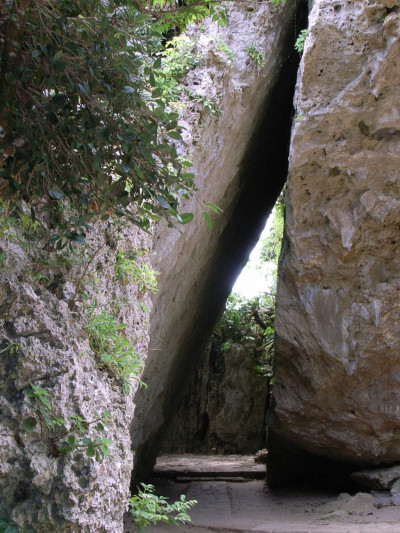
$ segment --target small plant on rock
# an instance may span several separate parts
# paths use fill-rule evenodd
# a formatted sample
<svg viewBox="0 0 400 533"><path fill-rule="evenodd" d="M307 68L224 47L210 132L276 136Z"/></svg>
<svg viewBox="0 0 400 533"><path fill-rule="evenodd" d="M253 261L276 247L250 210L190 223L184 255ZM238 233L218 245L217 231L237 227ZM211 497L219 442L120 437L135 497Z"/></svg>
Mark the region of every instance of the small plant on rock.
<svg viewBox="0 0 400 533"><path fill-rule="evenodd" d="M202 56L195 53L195 42L186 35L181 35L171 40L159 58L159 64L160 68L155 79L156 90L163 99L168 103L175 102L179 99L182 89L180 82L183 76L189 71L202 64Z"/></svg>
<svg viewBox="0 0 400 533"><path fill-rule="evenodd" d="M126 324L122 324L117 321L112 313L105 311L97 312L97 300L94 300L89 309L88 323L85 327L87 331L90 345L94 352L98 355L101 365L108 369L111 373L122 380L124 390L127 395L131 390L131 379L138 381L141 386L145 384L139 379L143 368L139 353L135 351L129 340L118 332L126 328Z"/></svg>
<svg viewBox="0 0 400 533"><path fill-rule="evenodd" d="M190 100L198 102L202 106L205 111L207 111L212 118L216 118L223 113L222 111L213 100L205 96L198 94L194 93L188 89L185 90Z"/></svg>
<svg viewBox="0 0 400 533"><path fill-rule="evenodd" d="M131 512L134 517L135 526L141 531L146 528L159 522L166 524L173 524L175 525L184 524L191 521L191 519L187 512L191 508L198 502L195 500L186 501L185 495L181 495L179 500L173 503L168 503L167 498L162 496L157 496L154 492L154 485L141 483L142 489L139 489L138 494L130 498L129 502L131 506Z"/></svg>
<svg viewBox="0 0 400 533"><path fill-rule="evenodd" d="M125 251L127 252L118 251L115 268L115 276L117 280L121 280L127 284L130 280L137 285L139 291L141 292L150 291L154 293L157 292L157 280L158 272L149 268L147 264L145 263L138 265L136 259L138 255L143 255L143 251L137 250Z"/></svg>
<svg viewBox="0 0 400 533"><path fill-rule="evenodd" d="M54 414L51 402L51 396L49 392L43 388L30 383L31 390L26 391L26 396L31 399L31 405L34 412L22 422L23 431L30 432L38 429L41 438L49 450L49 456L55 458L78 449L83 449L88 457L94 457L99 463L104 456L109 456L109 446L113 443L103 435L90 437L88 435L89 428L94 427L102 434L105 434L105 429L110 419L110 414L107 410L101 414L96 414L94 419L89 421L79 415L73 415L68 418L68 422L63 418Z"/></svg>
<svg viewBox="0 0 400 533"><path fill-rule="evenodd" d="M217 49L225 53L226 57L231 61L235 60L234 59L234 54L232 49L222 40L219 40L215 42L215 45Z"/></svg>
<svg viewBox="0 0 400 533"><path fill-rule="evenodd" d="M301 31L296 41L294 46L295 50L299 53L302 53L304 49L306 38L307 38L309 34L309 30L307 29L305 29Z"/></svg>
<svg viewBox="0 0 400 533"><path fill-rule="evenodd" d="M266 58L265 53L258 49L255 44L250 44L252 45L248 46L245 50L248 54L250 58L257 67L260 68L264 66Z"/></svg>

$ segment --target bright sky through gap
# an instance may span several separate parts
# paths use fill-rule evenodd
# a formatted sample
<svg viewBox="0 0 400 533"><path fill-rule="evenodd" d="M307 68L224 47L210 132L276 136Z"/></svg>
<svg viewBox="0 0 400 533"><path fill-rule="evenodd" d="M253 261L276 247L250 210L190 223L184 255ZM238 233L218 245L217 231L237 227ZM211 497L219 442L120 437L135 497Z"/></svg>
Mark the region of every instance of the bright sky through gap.
<svg viewBox="0 0 400 533"><path fill-rule="evenodd" d="M256 245L250 255L248 262L237 279L233 287L232 292L238 293L247 298L252 298L264 292L269 292L273 281L271 273L274 266L273 262L263 263L261 267L260 254L263 240L267 235L270 230L272 223L272 213L268 219L261 235Z"/></svg>

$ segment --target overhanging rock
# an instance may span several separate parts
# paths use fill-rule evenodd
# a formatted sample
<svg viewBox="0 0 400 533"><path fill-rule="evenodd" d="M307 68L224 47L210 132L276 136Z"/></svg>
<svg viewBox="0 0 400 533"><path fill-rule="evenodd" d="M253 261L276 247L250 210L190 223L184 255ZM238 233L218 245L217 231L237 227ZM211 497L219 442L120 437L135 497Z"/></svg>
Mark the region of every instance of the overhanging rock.
<svg viewBox="0 0 400 533"><path fill-rule="evenodd" d="M196 198L184 209L195 213L197 222L187 226L184 232L160 230L155 245L157 269L161 272L159 279L160 289L155 299L151 323L152 350L147 361L143 379L149 387L136 395L135 419L132 428L132 439L135 452L135 483L149 473L159 449L167 423L179 400L179 394L189 374L193 370L236 277L243 266L286 179L289 133L298 56L293 50L294 20L298 2L291 0L284 4L236 2L228 10L228 24L225 28L207 27L207 35L214 33L216 42L226 44L234 52L232 61L215 44L205 43L203 66L189 73L187 81L190 91L200 87L217 101L223 113L218 119L206 119L201 129L193 103L188 102L182 121L187 130L184 140L190 148L180 147L182 153L189 152L192 158L199 191L198 196L216 204L224 210L222 215L214 216L211 232L202 218L202 207ZM245 49L252 46L266 53L265 66L257 66Z"/></svg>

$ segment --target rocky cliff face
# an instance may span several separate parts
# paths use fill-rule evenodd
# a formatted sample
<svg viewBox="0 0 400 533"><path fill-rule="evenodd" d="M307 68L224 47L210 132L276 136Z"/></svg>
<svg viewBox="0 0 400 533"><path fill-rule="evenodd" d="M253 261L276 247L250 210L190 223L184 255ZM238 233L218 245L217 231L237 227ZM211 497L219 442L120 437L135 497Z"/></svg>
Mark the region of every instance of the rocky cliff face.
<svg viewBox="0 0 400 533"><path fill-rule="evenodd" d="M103 311L113 312L118 322L127 324L124 333L138 352L145 354L148 342L148 315L142 305L151 305L148 296L143 296L135 283L116 281L115 267L118 250L146 249L151 245L149 237L128 226L121 234L113 234L112 228L97 228L91 240L92 249L86 252L78 246L74 252L64 252L61 259L20 237L19 241L3 238L1 242L2 263L0 274L0 335L0 516L7 515L21 525L38 533L61 532L94 532L121 533L122 517L127 506L132 458L129 425L134 413L133 394L124 394L121 382L99 365L99 359L90 348L86 329L88 305L97 299L96 315ZM102 412L109 410L112 418L104 436L112 441L110 455L99 462L85 454L85 448L78 448L71 454L65 455L59 451L65 445L66 437L52 443L45 431L41 437L39 429L28 433L22 429L22 420L38 415L27 395L31 383L46 390L52 403L53 414L66 420L66 426L70 427L69 417L79 415L91 422ZM68 306L78 281L92 255L97 250L95 258L88 266L82 289L73 308ZM84 437L102 436L95 425L91 425ZM54 434L59 435L64 428L58 427ZM144 254L141 260L149 262Z"/></svg>
<svg viewBox="0 0 400 533"><path fill-rule="evenodd" d="M345 1L315 0L310 17L310 35L307 39L298 80L296 99L296 118L292 134L287 202L286 234L281 258L276 317L276 361L274 399L276 405L271 422L271 482L278 481L282 473L272 466L286 463L279 453L285 443L293 454L293 445L312 454L337 460L373 464L400 461L399 404L400 399L399 326L399 283L400 129L399 101L400 97L400 2L396 0Z"/></svg>
<svg viewBox="0 0 400 533"><path fill-rule="evenodd" d="M293 50L294 19L299 2L292 0L275 7L269 1L255 4L236 2L228 9L228 23L226 27L211 26L207 28L208 39L199 41L203 51L203 64L189 73L186 83L193 93L205 94L214 98L222 113L217 119L203 118L190 100L183 115L183 125L188 128L180 151L191 155L200 197L216 204L223 210L223 215L212 215L213 226L211 232L202 218L202 207L196 198L188 206L188 210L195 213L198 222L187 227L184 233L160 229L155 243L156 267L161 273L159 280L160 290L155 297L151 325L152 350L149 354L144 376L149 388L136 394L137 412L132 429L135 457L136 481L149 473L161 445L166 425L179 403L179 396L196 364L240 269L244 266L287 176L287 148L292 109L292 98L297 68L297 57ZM265 55L265 64L257 66L246 49L252 47ZM233 51L232 59L216 46L216 42L223 43Z"/></svg>
<svg viewBox="0 0 400 533"><path fill-rule="evenodd" d="M137 407L134 414L133 392L126 397L119 380L102 368L89 343L86 328L89 305L97 301L96 313L113 312L117 320L126 324L125 334L139 353L146 354L148 341L148 316L143 304L152 309L147 297L143 298L136 283L116 279L115 270L118 250L151 249L150 239L128 225L121 234L114 234L112 228L98 227L93 233L92 251L75 251L58 262L46 249L34 248L27 232L20 232L22 241L7 239L7 231L2 233L0 257L1 366L0 402L0 515L6 514L24 527L31 527L37 532L116 533L121 531L132 464L132 438L139 476L148 472L159 448L164 427L179 400L179 392L194 367L234 281L260 232L286 177L288 133L297 62L293 49L293 21L299 1L289 0L284 5L274 6L269 2L258 3L238 2L229 8L227 28L211 24L204 36L201 28L192 31L203 54L202 65L188 74L186 85L193 95L184 101L182 122L186 129L179 153L192 155L199 193L186 207L196 215L196 221L182 232L161 227L155 238L156 258L154 268L160 272L159 288L152 317L152 351L143 378L149 388L136 396ZM55 442L38 431L24 432L21 421L38 416L27 395L31 383L49 393L54 415L64 419L68 430L71 416L85 417L90 423L104 410L111 411L111 420L105 436L112 441L109 456L99 463L81 447L68 456L61 453L60 446L66 435ZM199 198L213 202L223 209L223 215L214 217L211 232L202 217ZM223 111L218 119L205 114L209 98ZM73 306L68 305L83 274L85 282ZM95 438L96 428L92 424L84 437ZM139 261L149 263L145 255Z"/></svg>
<svg viewBox="0 0 400 533"><path fill-rule="evenodd" d="M221 350L211 344L203 353L196 371L189 383L179 407L168 428L162 447L161 453L232 453L236 454L253 453L265 447L265 417L269 394L268 379L255 371L256 360L253 351L255 347L250 341L246 344L235 342L226 350Z"/></svg>

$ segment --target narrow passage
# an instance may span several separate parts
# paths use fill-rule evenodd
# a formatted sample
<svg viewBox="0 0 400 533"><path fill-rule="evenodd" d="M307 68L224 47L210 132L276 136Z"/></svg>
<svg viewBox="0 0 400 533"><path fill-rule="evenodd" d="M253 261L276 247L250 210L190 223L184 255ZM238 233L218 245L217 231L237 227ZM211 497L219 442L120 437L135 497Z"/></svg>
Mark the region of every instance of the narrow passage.
<svg viewBox="0 0 400 533"><path fill-rule="evenodd" d="M171 502L178 499L183 493L188 500L195 499L199 502L190 512L192 523L187 525L157 525L145 530L149 533L187 532L204 533L208 532L309 533L400 533L399 508L389 504L388 495L384 493L375 494L361 493L339 497L339 493L312 492L289 490L270 491L263 479L254 479L265 475L265 466L254 463L254 456L238 456L233 455L215 456L183 454L160 456L154 469L152 483L156 486L159 493L168 497ZM133 523L126 522L124 533L134 533Z"/></svg>

